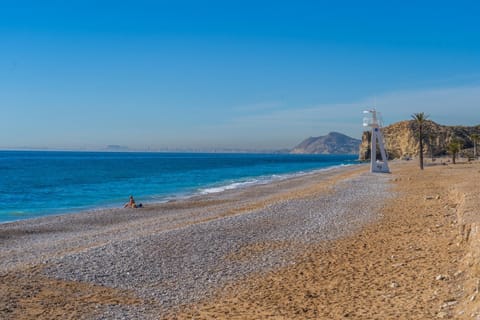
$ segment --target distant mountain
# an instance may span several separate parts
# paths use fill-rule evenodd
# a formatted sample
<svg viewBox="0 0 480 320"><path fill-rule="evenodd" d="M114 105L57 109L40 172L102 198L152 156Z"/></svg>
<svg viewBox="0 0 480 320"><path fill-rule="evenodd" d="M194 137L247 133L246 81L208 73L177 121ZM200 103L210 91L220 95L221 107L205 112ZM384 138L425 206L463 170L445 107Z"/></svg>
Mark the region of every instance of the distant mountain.
<svg viewBox="0 0 480 320"><path fill-rule="evenodd" d="M359 149L361 140L352 138L348 136L341 133L335 132L329 132L326 136L312 137L308 138L295 147L289 152L292 154L358 154Z"/></svg>

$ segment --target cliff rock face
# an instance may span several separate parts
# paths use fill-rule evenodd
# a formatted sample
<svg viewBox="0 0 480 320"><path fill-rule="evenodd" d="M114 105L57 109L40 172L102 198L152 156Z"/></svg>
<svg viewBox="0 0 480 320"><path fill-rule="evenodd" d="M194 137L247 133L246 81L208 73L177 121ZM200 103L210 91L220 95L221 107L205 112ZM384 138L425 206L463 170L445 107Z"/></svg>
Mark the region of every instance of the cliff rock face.
<svg viewBox="0 0 480 320"><path fill-rule="evenodd" d="M424 152L426 156L439 156L447 154L447 146L453 139L457 139L462 145L464 149L473 148L473 143L470 138L473 133L480 134L480 126L471 127L457 126L448 126L440 125L432 121L426 121L424 128ZM417 130L417 125L414 120L398 122L383 128L382 131L384 137L385 147L389 158L392 159L417 156L419 151L419 143ZM364 132L362 138L362 142L360 146L359 155L359 160L365 160L370 158L370 142L371 132Z"/></svg>
<svg viewBox="0 0 480 320"><path fill-rule="evenodd" d="M290 153L295 154L357 154L361 141L357 139L352 138L343 134L335 132L331 132L325 136L315 137L311 137L305 140L291 150Z"/></svg>

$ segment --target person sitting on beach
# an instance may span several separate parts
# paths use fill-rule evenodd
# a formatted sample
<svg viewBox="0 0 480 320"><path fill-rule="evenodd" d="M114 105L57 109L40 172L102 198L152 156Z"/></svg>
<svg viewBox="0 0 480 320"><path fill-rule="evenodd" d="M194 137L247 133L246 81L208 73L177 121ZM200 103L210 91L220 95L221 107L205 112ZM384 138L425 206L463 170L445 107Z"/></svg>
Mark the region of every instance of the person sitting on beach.
<svg viewBox="0 0 480 320"><path fill-rule="evenodd" d="M137 208L137 206L134 199L132 195L131 195L129 199L129 202L124 205L124 208L130 207L131 208Z"/></svg>

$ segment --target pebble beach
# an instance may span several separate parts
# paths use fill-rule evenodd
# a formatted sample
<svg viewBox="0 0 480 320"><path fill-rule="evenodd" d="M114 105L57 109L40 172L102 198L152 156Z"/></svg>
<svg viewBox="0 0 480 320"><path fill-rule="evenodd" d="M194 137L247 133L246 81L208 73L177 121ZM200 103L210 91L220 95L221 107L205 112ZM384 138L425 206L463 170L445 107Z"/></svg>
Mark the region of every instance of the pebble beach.
<svg viewBox="0 0 480 320"><path fill-rule="evenodd" d="M408 277L388 276L387 271L368 273L385 264L360 266L375 258L422 277L413 262L402 261L401 247L391 255L392 243L401 246L400 238L411 235L415 221L400 214L403 210L412 215L406 193L413 191L400 185L419 178L411 163L393 165L393 174L370 174L366 165L339 168L261 185L160 204L152 204L140 209L120 209L96 210L74 214L47 217L0 225L0 276L1 282L0 315L1 319L219 319L307 319L334 319L357 314L356 318L374 318L368 311L376 310L377 315L401 315L409 319L423 319L454 315L453 307L459 304L461 293L452 289L453 276L465 252L463 247L455 247L448 263L421 270L431 272L430 282L441 286L424 288L424 292L436 290L431 309L422 307L411 314L405 309L366 307L368 301L378 300L379 295L394 304L396 294L407 288ZM436 223L430 228L435 233L444 227L452 226L445 246L447 251L454 244L457 218L446 215L433 208L431 219L437 214L448 222ZM364 306L350 311L346 292L357 293L356 303L363 301ZM450 201L442 184L431 202ZM431 176L425 176L426 181L445 171L447 167L429 167ZM444 301L455 298L456 302L443 311L439 309ZM425 247L413 253L428 252L427 257L440 255ZM380 278L385 280L375 290L371 288ZM434 281L437 275L444 275L448 281ZM365 287L363 292L354 286L360 281ZM425 194L416 192L423 205ZM381 248L372 249L373 238ZM389 234L380 240L379 230ZM400 225L407 228L401 232L394 231ZM401 220L402 224L391 223L393 218ZM412 238L417 247L422 243ZM424 219L424 210L418 207ZM426 227L420 233L425 237Z"/></svg>

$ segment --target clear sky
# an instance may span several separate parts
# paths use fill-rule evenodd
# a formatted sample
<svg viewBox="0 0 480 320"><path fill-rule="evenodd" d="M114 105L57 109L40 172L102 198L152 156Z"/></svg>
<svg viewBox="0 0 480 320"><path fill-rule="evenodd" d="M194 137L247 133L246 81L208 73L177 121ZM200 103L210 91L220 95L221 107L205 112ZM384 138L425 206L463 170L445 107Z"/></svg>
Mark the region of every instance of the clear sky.
<svg viewBox="0 0 480 320"><path fill-rule="evenodd" d="M0 148L82 148L93 149L115 144L137 149L192 148L226 148L271 149L292 147L305 138L337 131L359 138L362 131L362 110L375 103L386 124L408 119L413 112L427 112L433 120L443 124L478 125L480 121L480 1L249 1L181 1L100 1L44 1L0 0Z"/></svg>

